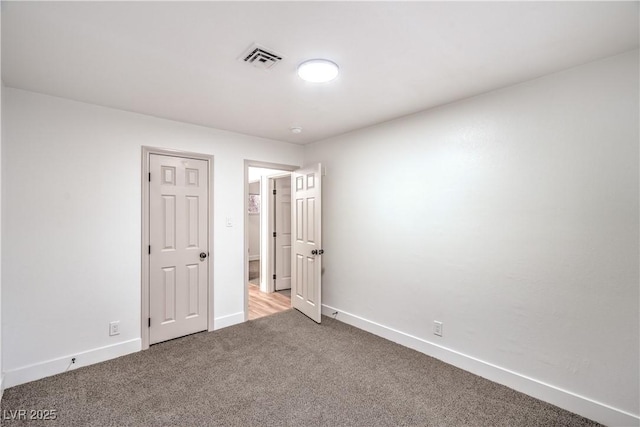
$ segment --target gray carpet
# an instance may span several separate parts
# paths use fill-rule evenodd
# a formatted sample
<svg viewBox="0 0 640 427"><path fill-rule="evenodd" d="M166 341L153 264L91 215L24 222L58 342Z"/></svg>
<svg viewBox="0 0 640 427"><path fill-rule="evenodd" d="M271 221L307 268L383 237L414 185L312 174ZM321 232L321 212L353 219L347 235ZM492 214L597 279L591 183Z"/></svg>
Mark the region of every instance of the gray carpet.
<svg viewBox="0 0 640 427"><path fill-rule="evenodd" d="M291 310L210 333L201 333L153 346L148 350L5 390L2 410L31 409L58 409L58 419L37 424L51 426L393 426L574 426L598 425L588 420L332 319L324 317L320 326L295 311ZM26 423L4 420L3 425L21 425Z"/></svg>

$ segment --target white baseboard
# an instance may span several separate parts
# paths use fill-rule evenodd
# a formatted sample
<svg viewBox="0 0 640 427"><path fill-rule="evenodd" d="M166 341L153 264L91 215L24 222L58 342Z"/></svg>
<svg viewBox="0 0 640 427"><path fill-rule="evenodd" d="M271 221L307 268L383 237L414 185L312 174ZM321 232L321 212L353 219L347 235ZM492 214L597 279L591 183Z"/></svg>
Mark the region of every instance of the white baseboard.
<svg viewBox="0 0 640 427"><path fill-rule="evenodd" d="M4 376L3 389L44 378L81 367L90 365L133 353L141 350L141 339L137 338L131 340L69 355L7 371ZM71 365L71 359L75 357L77 361Z"/></svg>
<svg viewBox="0 0 640 427"><path fill-rule="evenodd" d="M376 335L410 348L477 375L557 406L585 417L610 426L640 426L640 416L615 408L605 404L543 382L462 353L388 327L327 305L322 305L322 314L332 317L338 312L336 319Z"/></svg>
<svg viewBox="0 0 640 427"><path fill-rule="evenodd" d="M30 365L7 371L0 380L0 399L5 388L11 387L47 377L71 370L101 362L135 352L141 351L141 338L135 339L78 353L70 354L66 356ZM234 314L220 317L214 319L214 329L219 329L236 324L244 322L244 312L240 312ZM77 361L72 365L70 361L75 357Z"/></svg>
<svg viewBox="0 0 640 427"><path fill-rule="evenodd" d="M239 312L237 313L220 317L214 319L214 330L220 329L240 323L244 322L245 320L244 312Z"/></svg>

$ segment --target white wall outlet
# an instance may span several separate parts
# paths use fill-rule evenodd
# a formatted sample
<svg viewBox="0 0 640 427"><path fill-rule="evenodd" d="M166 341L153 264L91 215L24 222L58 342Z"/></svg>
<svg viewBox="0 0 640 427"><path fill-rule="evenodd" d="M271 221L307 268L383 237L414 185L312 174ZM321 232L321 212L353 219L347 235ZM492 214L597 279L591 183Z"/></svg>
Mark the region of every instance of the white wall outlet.
<svg viewBox="0 0 640 427"><path fill-rule="evenodd" d="M434 335L441 336L443 336L443 323L439 321L434 321L433 326L433 331Z"/></svg>
<svg viewBox="0 0 640 427"><path fill-rule="evenodd" d="M233 227L233 219L231 217L227 217L226 220L226 227Z"/></svg>
<svg viewBox="0 0 640 427"><path fill-rule="evenodd" d="M114 321L109 323L109 335L111 336L118 335L120 334L119 325L119 321Z"/></svg>

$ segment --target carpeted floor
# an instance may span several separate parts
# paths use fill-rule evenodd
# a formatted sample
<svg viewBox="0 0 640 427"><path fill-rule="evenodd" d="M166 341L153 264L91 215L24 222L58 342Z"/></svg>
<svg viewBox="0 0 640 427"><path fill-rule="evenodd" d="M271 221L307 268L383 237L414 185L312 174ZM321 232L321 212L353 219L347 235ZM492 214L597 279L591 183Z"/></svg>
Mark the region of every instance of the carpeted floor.
<svg viewBox="0 0 640 427"><path fill-rule="evenodd" d="M332 319L324 317L320 326L295 311L292 310L209 333L201 333L153 346L148 350L5 390L2 410L57 409L58 419L37 424L49 426L410 426L574 426L598 425L588 420ZM4 420L3 425L20 425L24 423Z"/></svg>

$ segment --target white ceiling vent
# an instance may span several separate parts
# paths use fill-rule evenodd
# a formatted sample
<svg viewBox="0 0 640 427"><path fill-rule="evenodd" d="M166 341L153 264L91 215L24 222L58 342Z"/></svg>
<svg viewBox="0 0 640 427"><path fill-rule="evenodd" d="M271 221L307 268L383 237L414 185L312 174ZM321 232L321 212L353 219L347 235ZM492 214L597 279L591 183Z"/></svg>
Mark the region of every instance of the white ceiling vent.
<svg viewBox="0 0 640 427"><path fill-rule="evenodd" d="M238 59L257 68L267 70L272 68L284 58L272 50L258 44L254 43L247 49L243 53Z"/></svg>

